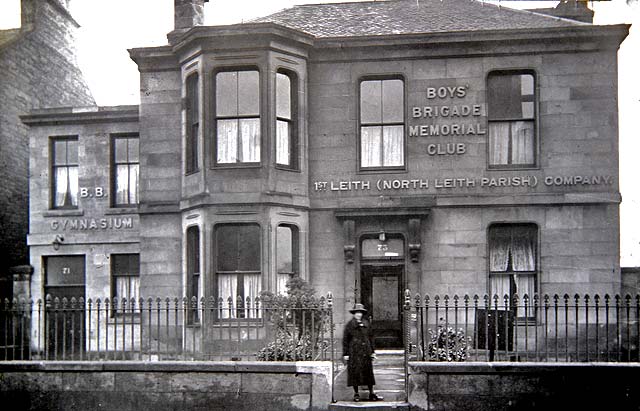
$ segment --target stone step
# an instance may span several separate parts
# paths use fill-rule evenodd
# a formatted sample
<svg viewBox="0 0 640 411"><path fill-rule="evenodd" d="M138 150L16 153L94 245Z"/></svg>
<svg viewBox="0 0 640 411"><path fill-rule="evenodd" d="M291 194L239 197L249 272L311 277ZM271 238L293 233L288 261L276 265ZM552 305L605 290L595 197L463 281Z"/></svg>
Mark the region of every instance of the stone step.
<svg viewBox="0 0 640 411"><path fill-rule="evenodd" d="M399 411L410 411L410 406L407 402L395 401L369 402L365 401L356 402L350 401L339 401L329 405L329 410L332 411L357 410L380 411L394 410Z"/></svg>

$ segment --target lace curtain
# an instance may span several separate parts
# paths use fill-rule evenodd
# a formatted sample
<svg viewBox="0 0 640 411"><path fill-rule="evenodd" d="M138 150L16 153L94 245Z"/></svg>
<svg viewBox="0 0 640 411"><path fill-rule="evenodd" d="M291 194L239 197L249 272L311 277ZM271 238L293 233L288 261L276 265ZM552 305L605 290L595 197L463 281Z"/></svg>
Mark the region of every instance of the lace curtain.
<svg viewBox="0 0 640 411"><path fill-rule="evenodd" d="M223 319L246 318L261 318L261 314L259 310L252 309L255 305L255 298L259 296L261 291L261 280L259 274L244 274L241 276L237 274L218 274L218 295L223 301L219 314L219 318ZM244 295L238 295L238 281L241 277L244 291ZM248 297L250 300L250 306L246 307L246 301ZM238 296L244 300L238 301ZM231 298L231 303L228 302Z"/></svg>
<svg viewBox="0 0 640 411"><path fill-rule="evenodd" d="M534 128L533 121L512 121L510 122L489 122L489 162L493 165L524 164L534 164L535 151Z"/></svg>
<svg viewBox="0 0 640 411"><path fill-rule="evenodd" d="M139 303L139 288L140 280L139 276L116 276L115 279L116 296L119 300L119 310L123 310L122 299L126 299L127 305L125 312L131 312L131 299L135 301L135 308L134 312L139 312L138 301Z"/></svg>
<svg viewBox="0 0 640 411"><path fill-rule="evenodd" d="M66 166L64 167L57 167L55 171L55 207L63 207L78 206L78 166Z"/></svg>
<svg viewBox="0 0 640 411"><path fill-rule="evenodd" d="M247 119L232 119L218 120L217 125L217 159L218 163L255 162L260 162L260 118L249 118Z"/></svg>
<svg viewBox="0 0 640 411"><path fill-rule="evenodd" d="M277 122L276 151L276 163L284 165L291 165L290 156L290 136L289 123L285 121L279 120Z"/></svg>
<svg viewBox="0 0 640 411"><path fill-rule="evenodd" d="M369 126L365 127L361 127L361 163L363 167L402 166L404 162L404 130L403 126Z"/></svg>

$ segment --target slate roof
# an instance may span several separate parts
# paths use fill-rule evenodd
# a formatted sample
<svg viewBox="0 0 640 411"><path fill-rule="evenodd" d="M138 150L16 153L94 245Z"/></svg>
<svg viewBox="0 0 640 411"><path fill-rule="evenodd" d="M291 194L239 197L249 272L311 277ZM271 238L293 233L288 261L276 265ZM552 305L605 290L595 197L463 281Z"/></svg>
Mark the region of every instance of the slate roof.
<svg viewBox="0 0 640 411"><path fill-rule="evenodd" d="M318 38L405 34L422 34L447 32L514 29L529 29L578 26L588 24L558 18L524 10L516 10L474 0L387 0L376 1L298 5L252 21L274 23L304 32Z"/></svg>
<svg viewBox="0 0 640 411"><path fill-rule="evenodd" d="M12 42L20 36L20 29L9 29L7 30L0 30L0 50L2 50L5 46L9 46Z"/></svg>

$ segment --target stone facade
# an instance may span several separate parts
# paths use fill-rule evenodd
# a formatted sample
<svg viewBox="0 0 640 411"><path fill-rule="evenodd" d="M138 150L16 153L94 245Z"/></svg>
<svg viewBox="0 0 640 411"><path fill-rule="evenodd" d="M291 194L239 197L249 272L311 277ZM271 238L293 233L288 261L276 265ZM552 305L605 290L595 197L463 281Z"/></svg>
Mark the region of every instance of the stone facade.
<svg viewBox="0 0 640 411"><path fill-rule="evenodd" d="M91 114L44 112L26 118L32 129L31 262L42 279L42 256L85 254L87 297L107 292L106 268L96 268L101 256L124 249L140 254L140 294L145 297L188 296L187 231L191 226L200 229L197 297L222 298L215 232L220 224L257 224L259 228L258 273L261 290L275 291L278 273L278 226L285 224L299 231L293 259L299 275L310 282L321 295L333 292L338 335L353 303L362 301L390 322L381 321L381 331L398 326L403 289L434 295L494 294L489 277L489 231L496 224L527 224L535 229L531 291L542 294L620 293L617 91L616 51L629 26L593 26L472 5L472 13L495 13L507 26L483 30L475 26L450 32L424 33L421 27L398 33L347 34L336 37L309 34L304 28L287 26L285 17L234 26L195 27L183 33L172 31L169 46L133 49L129 52L142 73L139 118L113 121L126 113L115 108ZM54 249L54 219L111 214L108 203L87 198L73 211L48 210L47 138L56 135L79 135L81 188L107 185L107 135L122 132L140 133L140 164L139 207L129 210L135 226L128 232L71 233L59 249ZM533 104L535 116L535 164L514 169L489 167L488 76L493 73L527 73L535 79ZM258 70L260 134L259 161L247 164L218 164L216 154L216 74L228 70ZM403 80L404 160L396 169L364 169L360 164L360 97L361 80L390 78ZM277 72L292 74L297 168L288 169L277 163ZM194 138L198 152L196 169L186 173L188 113L195 106L200 114ZM198 74L197 102L187 103L186 79ZM414 3L399 0L365 5L407 11ZM445 107L465 113L457 117L425 115L426 111ZM378 241L370 256L364 250L366 240ZM390 255L391 239L401 245ZM389 345L398 346L401 341L390 336ZM32 284L42 292L41 278ZM314 30L324 23L313 20Z"/></svg>
<svg viewBox="0 0 640 411"><path fill-rule="evenodd" d="M15 265L28 263L29 259L25 240L28 229L28 166L29 159L28 140L28 127L21 122L19 116L35 109L65 106L91 106L95 103L76 61L74 37L78 25L68 12L68 2L57 0L22 0L22 27L17 30L0 31L0 47L0 136L2 147L0 151L0 174L4 177L0 190L0 222L3 234L0 244L0 252L3 256L1 265L3 270Z"/></svg>

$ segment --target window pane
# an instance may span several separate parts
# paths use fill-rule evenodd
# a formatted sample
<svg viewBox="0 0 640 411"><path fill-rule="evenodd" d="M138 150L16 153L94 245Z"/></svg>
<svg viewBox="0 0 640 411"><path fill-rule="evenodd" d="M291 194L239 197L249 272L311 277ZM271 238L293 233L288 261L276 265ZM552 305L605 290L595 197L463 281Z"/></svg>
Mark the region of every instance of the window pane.
<svg viewBox="0 0 640 411"><path fill-rule="evenodd" d="M127 163L127 138L115 138L113 141L115 146L114 151L114 159L116 163Z"/></svg>
<svg viewBox="0 0 640 411"><path fill-rule="evenodd" d="M70 206L77 207L78 203L78 189L79 191L78 182L78 169L77 165L72 167L68 167L68 188L67 195L65 199L65 206Z"/></svg>
<svg viewBox="0 0 640 411"><path fill-rule="evenodd" d="M137 163L139 160L139 139L137 138L129 138L127 139L128 147L128 162L133 163Z"/></svg>
<svg viewBox="0 0 640 411"><path fill-rule="evenodd" d="M67 145L66 140L57 140L53 142L54 158L54 165L67 165L67 155L66 151Z"/></svg>
<svg viewBox="0 0 640 411"><path fill-rule="evenodd" d="M238 115L259 115L260 111L259 109L260 105L259 96L259 73L256 71L240 71L238 74Z"/></svg>
<svg viewBox="0 0 640 411"><path fill-rule="evenodd" d="M235 274L219 274L217 283L218 297L223 303L219 313L219 318L236 318L236 304L238 292L237 282L239 276Z"/></svg>
<svg viewBox="0 0 640 411"><path fill-rule="evenodd" d="M404 163L404 126L385 126L383 129L383 148L384 166L402 166Z"/></svg>
<svg viewBox="0 0 640 411"><path fill-rule="evenodd" d="M198 227L190 227L187 231L187 270L189 274L198 273L200 272L200 252L199 235L199 231Z"/></svg>
<svg viewBox="0 0 640 411"><path fill-rule="evenodd" d="M289 273L293 272L293 237L291 228L286 226L278 226L277 231L277 271L280 273Z"/></svg>
<svg viewBox="0 0 640 411"><path fill-rule="evenodd" d="M292 115L291 110L291 82L289 76L281 73L276 73L276 103L277 117L281 118L290 119Z"/></svg>
<svg viewBox="0 0 640 411"><path fill-rule="evenodd" d="M377 80L375 81L362 81L360 87L360 106L361 122L362 124L373 123L382 123L382 81Z"/></svg>
<svg viewBox="0 0 640 411"><path fill-rule="evenodd" d="M118 165L116 168L116 204L127 204L129 196L129 166L126 164L122 165Z"/></svg>
<svg viewBox="0 0 640 411"><path fill-rule="evenodd" d="M381 141L382 139L382 127L374 126L376 127L361 127L361 159L362 167L378 167L382 165L381 153L382 145Z"/></svg>
<svg viewBox="0 0 640 411"><path fill-rule="evenodd" d="M489 241L489 249L490 271L495 272L506 272L508 268L509 257L509 253L511 245L511 229L507 226L495 226L490 228Z"/></svg>
<svg viewBox="0 0 640 411"><path fill-rule="evenodd" d="M54 170L55 174L55 179L54 183L55 187L54 206L57 207L61 207L65 206L66 201L68 194L69 179L68 178L68 171L67 167L58 167Z"/></svg>
<svg viewBox="0 0 640 411"><path fill-rule="evenodd" d="M216 116L237 116L238 112L238 72L221 72L216 74Z"/></svg>
<svg viewBox="0 0 640 411"><path fill-rule="evenodd" d="M236 271L238 268L239 245L238 240L238 226L230 225L223 225L216 228L216 245L217 271Z"/></svg>
<svg viewBox="0 0 640 411"><path fill-rule="evenodd" d="M60 257L46 257L46 286L85 284L85 260L84 256L62 256Z"/></svg>
<svg viewBox="0 0 640 411"><path fill-rule="evenodd" d="M512 164L522 164L520 165L534 164L535 151L534 136L534 125L533 121L516 121L511 123L512 153Z"/></svg>
<svg viewBox="0 0 640 411"><path fill-rule="evenodd" d="M290 134L289 123L285 121L279 120L277 122L276 149L276 163L284 165L291 165L290 140Z"/></svg>
<svg viewBox="0 0 640 411"><path fill-rule="evenodd" d="M522 118L522 88L520 80L521 75L503 75L494 74L489 77L488 82L489 116L490 119L517 119Z"/></svg>
<svg viewBox="0 0 640 411"><path fill-rule="evenodd" d="M525 119L533 119L534 117L534 102L523 102L522 105L522 117Z"/></svg>
<svg viewBox="0 0 640 411"><path fill-rule="evenodd" d="M231 120L217 120L217 163L235 163L237 160L238 125L238 120L235 119Z"/></svg>
<svg viewBox="0 0 640 411"><path fill-rule="evenodd" d="M362 240L362 257L369 258L399 257L404 257L404 240L401 238L390 238L385 241L381 241L376 238L371 238Z"/></svg>
<svg viewBox="0 0 640 411"><path fill-rule="evenodd" d="M404 98L403 81L398 79L386 80L382 82L382 94L383 98L382 103L383 110L382 111L382 121L385 123L393 123L404 122Z"/></svg>
<svg viewBox="0 0 640 411"><path fill-rule="evenodd" d="M239 254L238 269L241 271L260 271L261 250L260 247L260 228L256 225L242 225L238 227Z"/></svg>
<svg viewBox="0 0 640 411"><path fill-rule="evenodd" d="M260 162L260 119L253 118L251 119L240 119L240 126L241 137L240 141L241 147L240 153L241 155L240 162Z"/></svg>
<svg viewBox="0 0 640 411"><path fill-rule="evenodd" d="M67 143L67 164L72 165L77 165L78 163L78 143L76 139L71 139L66 141Z"/></svg>
<svg viewBox="0 0 640 411"><path fill-rule="evenodd" d="M139 254L115 254L111 256L111 268L113 276L135 276L139 275Z"/></svg>
<svg viewBox="0 0 640 411"><path fill-rule="evenodd" d="M492 275L490 278L490 287L491 301L493 304L494 300L493 298L496 294L499 298L499 301L500 309L504 309L504 295L509 296L509 301L514 292L512 289L512 275Z"/></svg>
<svg viewBox="0 0 640 411"><path fill-rule="evenodd" d="M489 125L489 165L504 165L508 164L509 156L509 142L510 122L491 122Z"/></svg>
<svg viewBox="0 0 640 411"><path fill-rule="evenodd" d="M522 74L520 76L521 88L521 92L522 96L526 96L533 95L534 93L534 80L533 75L529 74Z"/></svg>

